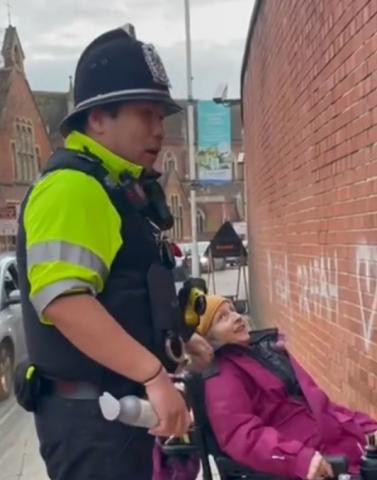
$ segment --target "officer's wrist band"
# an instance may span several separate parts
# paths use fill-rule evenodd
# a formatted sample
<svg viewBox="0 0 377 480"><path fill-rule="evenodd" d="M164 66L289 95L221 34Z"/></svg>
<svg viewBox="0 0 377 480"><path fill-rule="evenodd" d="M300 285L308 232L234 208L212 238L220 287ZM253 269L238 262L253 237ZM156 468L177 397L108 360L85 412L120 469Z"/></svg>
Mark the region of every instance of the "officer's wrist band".
<svg viewBox="0 0 377 480"><path fill-rule="evenodd" d="M164 368L162 364L160 364L158 369L156 373L151 377L145 381L143 383L144 386L148 386L160 375Z"/></svg>

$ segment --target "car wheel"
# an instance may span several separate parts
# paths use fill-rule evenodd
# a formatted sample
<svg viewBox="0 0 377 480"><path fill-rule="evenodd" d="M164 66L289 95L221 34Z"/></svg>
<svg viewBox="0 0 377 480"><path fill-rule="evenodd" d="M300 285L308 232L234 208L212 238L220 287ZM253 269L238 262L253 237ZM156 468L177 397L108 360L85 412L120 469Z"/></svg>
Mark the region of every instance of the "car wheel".
<svg viewBox="0 0 377 480"><path fill-rule="evenodd" d="M13 374L14 363L13 358L13 351L10 343L4 341L0 346L0 401L7 399L10 395L12 390Z"/></svg>

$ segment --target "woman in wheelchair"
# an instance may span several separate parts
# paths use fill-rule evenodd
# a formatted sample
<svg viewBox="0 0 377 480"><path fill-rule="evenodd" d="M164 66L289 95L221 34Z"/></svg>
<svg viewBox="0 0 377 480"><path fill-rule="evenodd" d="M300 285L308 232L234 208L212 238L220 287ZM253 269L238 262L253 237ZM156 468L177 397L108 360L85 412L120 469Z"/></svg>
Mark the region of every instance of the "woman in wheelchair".
<svg viewBox="0 0 377 480"><path fill-rule="evenodd" d="M214 364L204 372L206 408L210 423L221 450L235 461L258 471L289 478L314 479L334 476L331 467L323 456L346 455L349 461L349 473L357 474L366 435L377 431L377 423L365 414L348 409L332 402L288 351L285 347L283 339L276 329L250 332L250 325L235 310L231 302L224 297L208 296L207 311L201 319L198 330L216 349Z"/></svg>

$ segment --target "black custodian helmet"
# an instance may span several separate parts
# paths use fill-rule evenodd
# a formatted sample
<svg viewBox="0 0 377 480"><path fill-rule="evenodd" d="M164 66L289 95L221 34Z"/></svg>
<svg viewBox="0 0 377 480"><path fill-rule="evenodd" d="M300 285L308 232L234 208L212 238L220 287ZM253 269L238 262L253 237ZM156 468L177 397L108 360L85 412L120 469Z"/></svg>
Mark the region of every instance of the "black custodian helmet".
<svg viewBox="0 0 377 480"><path fill-rule="evenodd" d="M149 101L156 102L164 106L168 115L178 112L182 109L172 98L169 91L170 83L163 64L154 46L137 40L125 26L104 33L91 42L81 55L76 68L74 83L74 110L63 119L61 126L62 135L67 135L72 129L72 121L84 111L93 107L120 101Z"/></svg>

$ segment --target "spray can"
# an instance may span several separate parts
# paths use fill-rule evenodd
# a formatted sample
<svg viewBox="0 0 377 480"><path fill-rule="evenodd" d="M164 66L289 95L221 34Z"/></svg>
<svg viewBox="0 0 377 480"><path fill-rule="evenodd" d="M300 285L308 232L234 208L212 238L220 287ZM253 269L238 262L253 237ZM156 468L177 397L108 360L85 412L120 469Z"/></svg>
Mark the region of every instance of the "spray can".
<svg viewBox="0 0 377 480"><path fill-rule="evenodd" d="M127 425L145 428L154 428L158 423L158 418L150 403L148 401L132 395L126 396L118 400L109 393L105 391L99 399L100 408L105 419L112 421L117 420Z"/></svg>

